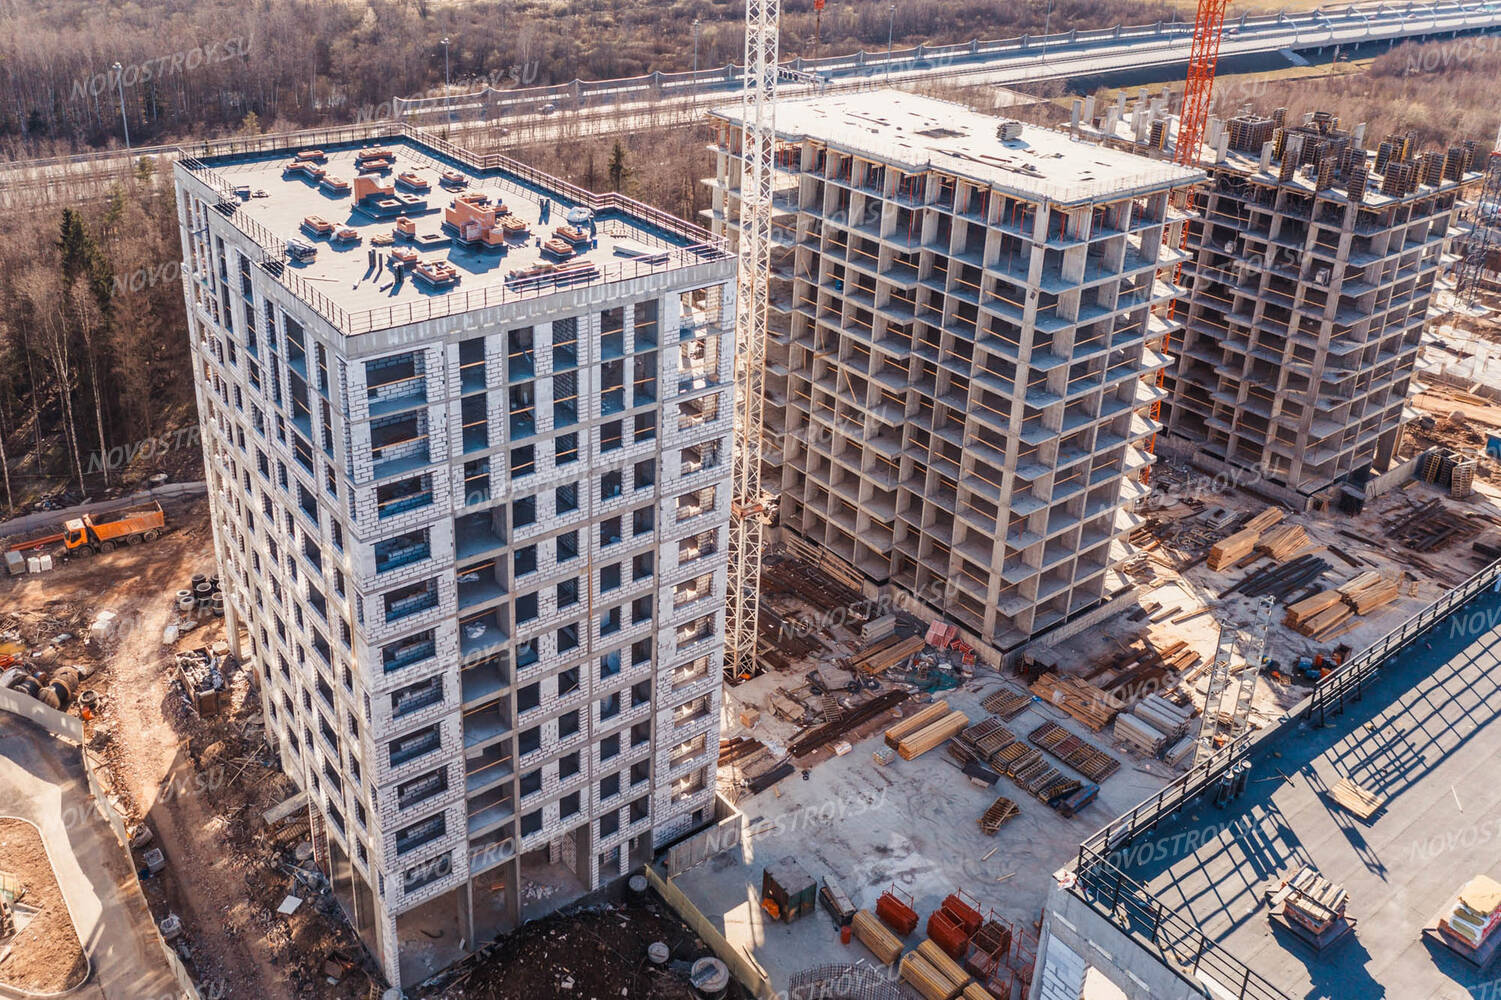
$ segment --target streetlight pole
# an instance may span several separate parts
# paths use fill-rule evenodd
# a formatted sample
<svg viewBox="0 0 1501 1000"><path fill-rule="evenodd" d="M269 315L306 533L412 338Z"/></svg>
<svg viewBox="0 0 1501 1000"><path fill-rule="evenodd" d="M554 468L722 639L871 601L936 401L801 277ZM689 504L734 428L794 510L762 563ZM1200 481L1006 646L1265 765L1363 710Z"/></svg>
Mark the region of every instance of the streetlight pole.
<svg viewBox="0 0 1501 1000"><path fill-rule="evenodd" d="M1048 0L1048 3L1045 14L1045 23L1042 52L1041 61L1045 63L1047 55L1048 40L1050 35L1050 20L1053 7L1053 0Z"/></svg>
<svg viewBox="0 0 1501 1000"><path fill-rule="evenodd" d="M445 105L446 119L451 122L452 118L451 109L450 78L450 65L449 54L450 42L449 38L445 36L441 41L444 50L445 64Z"/></svg>
<svg viewBox="0 0 1501 1000"><path fill-rule="evenodd" d="M890 3L889 8L888 33L888 52L887 75L889 77L891 73L893 47L894 19L895 3Z"/></svg>
<svg viewBox="0 0 1501 1000"><path fill-rule="evenodd" d="M693 33L693 91L695 100L698 94L697 87L697 81L699 50L699 34L701 22L700 18L695 18L692 23Z"/></svg>
<svg viewBox="0 0 1501 1000"><path fill-rule="evenodd" d="M131 146L123 87L123 68L121 63L117 61L112 67L116 72L122 119L122 124L126 149L129 150Z"/></svg>

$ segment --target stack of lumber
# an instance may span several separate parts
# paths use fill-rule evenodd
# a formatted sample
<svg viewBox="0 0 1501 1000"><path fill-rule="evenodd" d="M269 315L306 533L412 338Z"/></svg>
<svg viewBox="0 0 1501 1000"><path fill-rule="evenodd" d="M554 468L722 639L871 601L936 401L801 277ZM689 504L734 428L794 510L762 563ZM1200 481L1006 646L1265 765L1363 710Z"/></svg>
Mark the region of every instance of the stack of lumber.
<svg viewBox="0 0 1501 1000"><path fill-rule="evenodd" d="M1388 797L1372 791L1346 777L1340 780L1331 790L1331 797L1342 807L1363 820L1367 820L1382 808Z"/></svg>
<svg viewBox="0 0 1501 1000"><path fill-rule="evenodd" d="M1396 600L1400 593L1400 579L1395 577L1389 578L1379 573L1369 571L1359 574L1351 580L1337 588L1344 602L1360 615L1368 614Z"/></svg>
<svg viewBox="0 0 1501 1000"><path fill-rule="evenodd" d="M899 755L905 760L912 760L942 744L969 725L969 719L963 712L955 711L941 719L900 739L896 748Z"/></svg>
<svg viewBox="0 0 1501 1000"><path fill-rule="evenodd" d="M1001 797L996 800L982 815L978 820L979 828L987 835L993 835L1007 822L1019 814L1019 808L1009 798Z"/></svg>
<svg viewBox="0 0 1501 1000"><path fill-rule="evenodd" d="M1121 713L1114 721L1113 735L1116 740L1129 746L1146 755L1155 757L1161 752L1167 741L1165 736L1139 719L1132 713Z"/></svg>
<svg viewBox="0 0 1501 1000"><path fill-rule="evenodd" d="M874 675L879 674L898 664L903 663L914 654L921 651L925 644L921 637L914 636L903 639L894 636L878 642L850 659L849 665L852 670Z"/></svg>
<svg viewBox="0 0 1501 1000"><path fill-rule="evenodd" d="M1032 700L1031 696L1018 691L1008 686L1003 686L1001 689L985 697L981 704L987 712L1009 721L1026 709Z"/></svg>
<svg viewBox="0 0 1501 1000"><path fill-rule="evenodd" d="M918 951L912 951L902 957L900 967L900 978L912 987L914 991L927 1000L950 1000L957 988L933 967Z"/></svg>
<svg viewBox="0 0 1501 1000"><path fill-rule="evenodd" d="M1196 747L1196 740L1191 736L1184 736L1178 742L1174 744L1162 755L1162 760L1171 765L1176 765L1188 758L1194 751Z"/></svg>
<svg viewBox="0 0 1501 1000"><path fill-rule="evenodd" d="M986 989L978 983L973 982L966 986L960 996L961 1000L996 1000L995 995Z"/></svg>
<svg viewBox="0 0 1501 1000"><path fill-rule="evenodd" d="M1102 731L1113 719L1118 709L1112 706L1113 700L1105 691L1079 678L1059 675L1051 672L1043 675L1029 687L1031 691L1045 701L1061 709L1071 716L1095 731Z"/></svg>
<svg viewBox="0 0 1501 1000"><path fill-rule="evenodd" d="M1238 531L1213 545L1207 557L1208 569L1219 571L1241 561L1252 554L1262 533L1279 523L1283 512L1278 508L1268 507L1252 518Z"/></svg>
<svg viewBox="0 0 1501 1000"><path fill-rule="evenodd" d="M947 716L950 710L946 701L938 701L901 720L887 730L884 736L885 743L894 750L898 748L901 739Z"/></svg>
<svg viewBox="0 0 1501 1000"><path fill-rule="evenodd" d="M1189 730L1189 724L1195 713L1191 706L1178 705L1159 694L1154 693L1140 702L1133 711L1137 718L1159 731L1170 741L1175 740Z"/></svg>
<svg viewBox="0 0 1501 1000"><path fill-rule="evenodd" d="M1341 600L1341 596L1337 590L1326 590L1291 605L1284 619L1284 623L1301 634L1317 639L1329 637L1342 628L1354 614L1353 610Z"/></svg>
<svg viewBox="0 0 1501 1000"><path fill-rule="evenodd" d="M944 996L951 997L956 995L972 982L972 976L958 964L933 940L927 939L922 942L914 952L909 953L907 957L919 956L948 984L948 991Z"/></svg>
<svg viewBox="0 0 1501 1000"><path fill-rule="evenodd" d="M861 941L883 965L890 966L901 955L902 947L899 939L890 932L875 915L861 908L854 915L852 921L852 934Z"/></svg>
<svg viewBox="0 0 1501 1000"><path fill-rule="evenodd" d="M1288 524L1275 527L1265 532L1255 545L1254 550L1280 563L1302 552L1309 544L1309 537L1302 525Z"/></svg>

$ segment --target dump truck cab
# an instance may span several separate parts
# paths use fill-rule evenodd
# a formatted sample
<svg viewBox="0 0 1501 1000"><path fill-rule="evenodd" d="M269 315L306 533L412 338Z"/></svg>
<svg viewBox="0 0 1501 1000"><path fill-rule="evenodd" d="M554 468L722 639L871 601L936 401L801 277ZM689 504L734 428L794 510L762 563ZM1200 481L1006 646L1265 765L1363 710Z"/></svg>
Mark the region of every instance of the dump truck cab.
<svg viewBox="0 0 1501 1000"><path fill-rule="evenodd" d="M88 533L83 519L70 519L64 522L64 539L66 547L71 551L88 545Z"/></svg>

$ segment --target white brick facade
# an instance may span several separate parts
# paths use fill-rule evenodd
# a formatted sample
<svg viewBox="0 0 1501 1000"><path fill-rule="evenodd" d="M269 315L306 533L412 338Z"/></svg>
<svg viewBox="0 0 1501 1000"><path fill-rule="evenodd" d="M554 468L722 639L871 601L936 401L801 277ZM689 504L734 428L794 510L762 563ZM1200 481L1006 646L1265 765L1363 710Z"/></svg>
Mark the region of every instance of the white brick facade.
<svg viewBox="0 0 1501 1000"><path fill-rule="evenodd" d="M308 792L329 845L319 855L352 919L393 982L410 981L399 918L432 901L451 902L469 951L520 922L529 865L566 865L582 892L596 889L712 814L723 643L730 463L733 260L722 254L632 280L571 289L427 321L351 334L291 289L246 230L208 163L177 167L193 361L218 557L231 614L251 631L269 732L288 773ZM502 916L481 919L475 894L481 873L486 889L504 883Z"/></svg>

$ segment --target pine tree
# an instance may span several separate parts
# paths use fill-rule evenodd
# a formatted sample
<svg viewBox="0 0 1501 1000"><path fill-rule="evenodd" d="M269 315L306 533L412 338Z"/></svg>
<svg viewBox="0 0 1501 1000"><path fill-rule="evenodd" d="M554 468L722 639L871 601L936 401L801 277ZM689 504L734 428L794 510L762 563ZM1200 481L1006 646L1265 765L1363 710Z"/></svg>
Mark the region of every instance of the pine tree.
<svg viewBox="0 0 1501 1000"><path fill-rule="evenodd" d="M631 174L626 162L626 152L621 142L617 139L612 150L610 160L607 168L612 190L621 191L626 180Z"/></svg>

